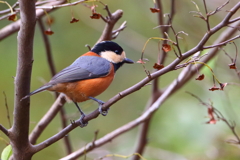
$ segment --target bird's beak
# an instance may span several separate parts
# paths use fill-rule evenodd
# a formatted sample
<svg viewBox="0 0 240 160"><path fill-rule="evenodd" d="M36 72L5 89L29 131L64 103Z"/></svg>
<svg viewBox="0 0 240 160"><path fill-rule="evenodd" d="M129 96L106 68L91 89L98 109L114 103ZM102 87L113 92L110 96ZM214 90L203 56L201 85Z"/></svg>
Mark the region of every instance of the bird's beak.
<svg viewBox="0 0 240 160"><path fill-rule="evenodd" d="M130 59L126 58L122 61L125 63L128 63L131 64L135 62Z"/></svg>

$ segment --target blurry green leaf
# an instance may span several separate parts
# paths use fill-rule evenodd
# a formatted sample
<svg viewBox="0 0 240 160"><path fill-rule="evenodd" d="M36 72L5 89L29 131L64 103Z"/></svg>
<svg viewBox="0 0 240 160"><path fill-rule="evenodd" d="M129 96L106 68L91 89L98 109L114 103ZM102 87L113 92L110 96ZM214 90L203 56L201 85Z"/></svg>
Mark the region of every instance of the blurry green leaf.
<svg viewBox="0 0 240 160"><path fill-rule="evenodd" d="M5 147L1 155L1 160L8 160L12 154L12 149L11 145L7 145L9 146Z"/></svg>

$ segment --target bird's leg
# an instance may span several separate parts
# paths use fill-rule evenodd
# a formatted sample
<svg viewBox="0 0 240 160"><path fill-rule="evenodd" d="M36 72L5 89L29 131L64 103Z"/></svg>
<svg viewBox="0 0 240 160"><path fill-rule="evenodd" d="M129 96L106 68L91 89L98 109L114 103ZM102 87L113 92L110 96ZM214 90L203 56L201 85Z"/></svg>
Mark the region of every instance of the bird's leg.
<svg viewBox="0 0 240 160"><path fill-rule="evenodd" d="M103 114L101 115L106 116L108 113L108 109L107 111L103 111L102 108L102 107L105 102L102 101L93 97L87 97L95 101L99 104L99 110L100 114Z"/></svg>
<svg viewBox="0 0 240 160"><path fill-rule="evenodd" d="M80 127L82 128L86 126L87 126L88 122L83 122L83 119L85 116L84 112L82 111L76 102L74 102L74 103L78 109L81 115L80 120Z"/></svg>

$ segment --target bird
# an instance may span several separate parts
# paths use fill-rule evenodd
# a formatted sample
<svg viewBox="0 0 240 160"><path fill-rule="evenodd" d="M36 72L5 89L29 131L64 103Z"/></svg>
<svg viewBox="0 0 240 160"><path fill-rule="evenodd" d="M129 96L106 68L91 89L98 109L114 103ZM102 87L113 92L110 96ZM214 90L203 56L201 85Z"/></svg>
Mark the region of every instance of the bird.
<svg viewBox="0 0 240 160"><path fill-rule="evenodd" d="M98 43L89 51L79 57L69 66L65 68L52 77L50 81L39 88L33 91L21 99L25 99L35 94L46 90L65 94L76 106L80 113L80 127L85 127L88 123L83 121L85 114L81 109L78 104L78 102L86 101L90 99L96 101L99 105L98 110L103 116L107 115L108 111L103 111L101 106L105 103L101 100L94 98L107 89L113 80L116 72L125 62L130 64L134 63L134 61L126 57L126 54L122 47L116 43L112 41L103 41Z"/></svg>

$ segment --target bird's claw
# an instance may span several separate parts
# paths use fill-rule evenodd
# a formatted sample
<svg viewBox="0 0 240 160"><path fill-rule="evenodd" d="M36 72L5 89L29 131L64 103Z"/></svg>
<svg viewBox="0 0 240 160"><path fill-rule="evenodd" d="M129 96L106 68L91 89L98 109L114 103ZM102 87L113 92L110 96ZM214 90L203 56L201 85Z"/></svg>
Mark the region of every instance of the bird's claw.
<svg viewBox="0 0 240 160"><path fill-rule="evenodd" d="M99 104L99 113L104 116L106 116L108 114L108 110L110 109L108 109L105 111L102 110L102 106L104 103L103 104Z"/></svg>
<svg viewBox="0 0 240 160"><path fill-rule="evenodd" d="M79 120L80 124L79 126L82 128L88 125L88 122L83 122L83 118L86 116L84 115L85 116L81 116ZM76 123L76 121L74 120L70 120L70 123L73 125L77 124Z"/></svg>
<svg viewBox="0 0 240 160"><path fill-rule="evenodd" d="M80 124L81 129L82 128L87 126L88 124L88 122L84 122L83 119L85 116L85 114L82 114L79 120Z"/></svg>
<svg viewBox="0 0 240 160"><path fill-rule="evenodd" d="M102 101L93 97L88 97L91 99L95 101L99 104L99 108L98 109L100 114L103 114L101 115L106 116L108 114L108 110L110 109L108 109L105 111L102 110L102 107L105 102Z"/></svg>

